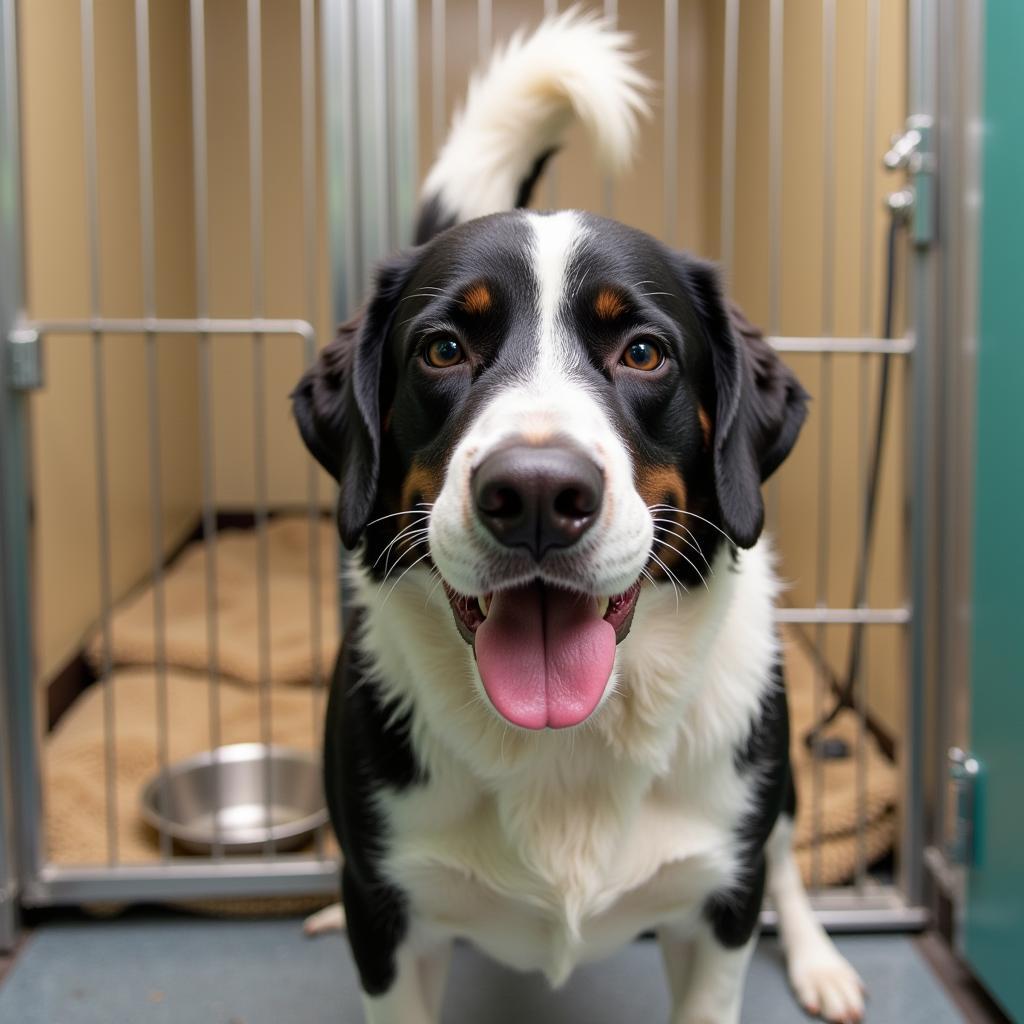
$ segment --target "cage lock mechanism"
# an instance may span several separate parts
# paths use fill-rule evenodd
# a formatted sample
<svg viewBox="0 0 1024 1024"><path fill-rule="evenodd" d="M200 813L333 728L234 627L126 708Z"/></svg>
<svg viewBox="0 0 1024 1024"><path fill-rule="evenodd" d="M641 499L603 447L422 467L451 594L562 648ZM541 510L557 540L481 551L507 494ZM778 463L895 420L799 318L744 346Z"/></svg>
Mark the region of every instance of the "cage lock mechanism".
<svg viewBox="0 0 1024 1024"><path fill-rule="evenodd" d="M946 849L947 857L952 864L969 867L975 863L977 850L976 835L977 787L981 769L979 761L972 755L957 747L952 747L948 752L949 778L952 789L952 821Z"/></svg>
<svg viewBox="0 0 1024 1024"><path fill-rule="evenodd" d="M910 180L906 187L889 194L885 200L887 208L896 216L904 218L910 226L910 233L915 246L926 246L934 240L935 226L935 184L936 160L932 145L933 133L933 119L926 115L913 115L907 119L905 130L891 138L891 147L883 156L883 166L890 171L907 171Z"/></svg>
<svg viewBox="0 0 1024 1024"><path fill-rule="evenodd" d="M7 335L8 381L11 389L17 391L28 391L40 389L43 385L42 354L42 344L39 332L32 328L13 328Z"/></svg>

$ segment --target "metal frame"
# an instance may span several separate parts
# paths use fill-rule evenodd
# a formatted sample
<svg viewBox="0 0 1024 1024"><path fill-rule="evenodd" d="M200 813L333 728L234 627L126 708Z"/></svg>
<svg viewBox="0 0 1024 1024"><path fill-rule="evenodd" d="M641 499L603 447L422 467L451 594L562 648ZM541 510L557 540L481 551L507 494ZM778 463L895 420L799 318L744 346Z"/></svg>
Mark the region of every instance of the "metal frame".
<svg viewBox="0 0 1024 1024"><path fill-rule="evenodd" d="M0 866L0 949L14 941L16 900L31 906L99 900L165 900L329 892L336 883L336 865L322 854L225 861L221 852L204 862L175 860L164 841L161 862L141 867L118 864L115 827L108 867L70 868L47 864L40 848L39 738L34 706L28 567L26 398L8 386L6 362L0 368L0 462L4 499L0 509ZM0 0L0 200L0 339L13 328L50 337L75 334L93 337L99 406L102 410L102 336L109 334L139 334L146 345L151 400L156 400L156 335L188 335L199 339L201 430L209 446L212 432L210 349L217 335L253 335L256 397L263 391L262 358L266 338L298 337L308 363L316 354L316 274L310 274L305 319L262 318L262 181L258 170L261 141L260 0L247 2L250 156L256 167L250 199L254 317L212 319L208 314L204 2L191 0L197 314L193 319L155 316L151 153L148 102L148 0L136 0L144 315L136 318L105 318L100 311L95 152L90 33L83 33L89 234L93 257L90 316L77 319L29 321L21 316L20 158L17 115L16 0ZM933 594L941 550L934 510L939 505L936 354L938 285L935 253L923 245L914 250L914 335L890 340L872 336L870 294L863 300L862 337L832 337L833 299L829 282L822 297L822 337L778 336L778 269L772 269L771 342L779 351L822 355L822 387L827 392L834 356L860 357L863 375L868 355L893 355L911 360L915 422L907 476L913 526L909 601L894 608L828 608L826 578L818 578L816 607L779 609L778 621L814 626L819 636L827 626L857 624L906 628L910 638L907 765L900 887L876 886L861 873L851 889L817 891L814 902L828 925L841 929L921 927L926 701L938 621ZM416 184L417 3L412 0L321 0L319 30L332 320L342 323L368 288L370 267L411 235ZM312 266L316 253L316 68L314 0L301 0L303 166L305 253ZM723 257L728 263L735 243L734 177L740 4L730 0L725 9L722 156L725 184L719 216ZM769 185L771 255L777 264L781 245L783 0L771 0L769 78L771 137ZM911 0L911 110L935 115L936 26L927 0ZM445 123L445 1L432 0L433 128L435 143ZM212 460L204 459L202 513L211 594L215 583L216 536ZM835 0L824 0L822 84L827 106L834 100ZM869 0L867 76L876 74L879 0ZM478 0L478 42L481 52L491 47L493 0ZM826 204L834 189L834 139L827 132L822 146ZM674 211L675 146L665 152L665 205ZM822 251L825 268L832 266L835 228L827 205ZM665 34L666 77L677 81L676 31ZM217 651L210 643L211 721L217 722ZM253 432L257 467L264 456L266 427L257 411ZM312 529L316 529L318 474L311 466L308 485ZM666 139L676 139L676 95L665 102ZM666 26L678 28L678 4L665 0ZM870 224L872 196L866 183L863 215ZM548 201L557 204L557 175L547 186ZM159 435L151 423L150 452L159 453ZM311 587L320 588L319 568L311 563ZM828 493L819 494L819 514L828 514ZM865 278L870 278L871 251L865 242ZM153 552L155 580L160 580L158 543ZM314 709L323 671L315 668ZM611 210L614 195L605 181L605 206ZM93 0L81 0L83 15L90 19ZM873 111L865 113L867 137L872 136ZM606 14L616 16L618 4L605 0ZM269 707L260 727L269 736ZM265 502L258 529L265 530Z"/></svg>
<svg viewBox="0 0 1024 1024"><path fill-rule="evenodd" d="M943 74L939 76L937 138L943 160L938 185L941 273L938 319L943 330L940 349L945 434L940 442L949 456L943 463L941 545L944 553L938 615L940 623L939 654L931 700L935 710L934 743L926 760L933 777L929 792L932 816L925 859L931 885L931 906L940 911L939 895L952 905L952 944L962 949L962 912L966 902L967 872L948 852L956 823L950 821L950 747L968 748L972 577L973 487L964 485L973 478L975 439L976 370L982 142L982 79L985 0L941 0L938 13Z"/></svg>
<svg viewBox="0 0 1024 1024"><path fill-rule="evenodd" d="M36 736L31 699L31 644L28 595L26 470L26 415L24 396L10 389L6 346L0 358L0 949L12 947L17 931L18 881L35 851L33 811L40 794L33 755ZM15 1L0 0L0 338L5 338L22 311L23 282L18 58Z"/></svg>
<svg viewBox="0 0 1024 1024"><path fill-rule="evenodd" d="M916 173L910 308L917 343L912 364L908 407L912 412L911 435L907 450L907 482L911 516L908 576L913 614L910 624L908 691L906 697L906 744L899 867L901 888L910 902L920 905L924 898L926 716L929 681L934 678L941 626L937 618L936 583L941 577L942 553L938 522L941 499L938 476L941 457L941 396L937 352L941 324L937 314L940 283L938 253L934 241L935 201L927 176ZM937 115L938 18L931 0L910 0L908 28L910 55L908 70L908 109L912 117L925 117L933 124Z"/></svg>

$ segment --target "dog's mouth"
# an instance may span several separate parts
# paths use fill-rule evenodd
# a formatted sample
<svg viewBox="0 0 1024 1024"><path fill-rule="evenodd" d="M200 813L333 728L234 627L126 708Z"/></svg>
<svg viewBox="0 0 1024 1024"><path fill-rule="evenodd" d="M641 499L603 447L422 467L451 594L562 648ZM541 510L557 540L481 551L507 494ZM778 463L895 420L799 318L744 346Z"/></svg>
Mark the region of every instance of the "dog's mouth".
<svg viewBox="0 0 1024 1024"><path fill-rule="evenodd" d="M640 589L639 582L614 597L602 599L535 580L525 584L493 592L479 599L460 595L444 585L461 635L473 646L484 688L496 711L512 724L525 729L564 728L579 725L593 713L605 693L613 669L616 645L628 634Z"/></svg>

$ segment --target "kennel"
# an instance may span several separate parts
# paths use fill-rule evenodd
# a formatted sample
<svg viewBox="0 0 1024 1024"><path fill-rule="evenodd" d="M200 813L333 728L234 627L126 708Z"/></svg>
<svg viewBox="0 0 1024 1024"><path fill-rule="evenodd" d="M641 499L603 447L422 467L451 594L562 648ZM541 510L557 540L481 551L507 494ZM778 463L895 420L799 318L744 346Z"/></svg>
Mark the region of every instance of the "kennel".
<svg viewBox="0 0 1024 1024"><path fill-rule="evenodd" d="M557 12L558 3L503 0L199 0L164 6L141 0L39 4L0 0L0 399L3 496L0 547L0 947L13 941L19 908L65 904L323 898L335 888L336 853L323 835L299 853L185 855L138 820L137 793L147 775L198 749L246 739L314 747L343 599L330 520L331 486L303 453L288 422L286 394L325 336L359 304L376 259L410 239L417 186L473 67L518 26ZM804 806L802 863L826 922L836 927L913 928L924 922L925 838L942 834L940 742L954 727L933 717L956 656L936 657L956 597L938 567L953 525L941 517L939 453L954 424L940 422L936 400L948 386L947 351L970 312L953 263L971 256L937 244L936 215L959 223L971 63L970 39L941 54L939 24L966 18L955 3L882 4L880 0L663 0L619 5L605 0L601 12L634 34L659 93L635 170L616 183L592 169L585 142L573 138L541 188L540 206L580 206L607 213L721 262L733 292L814 393L814 413L795 456L768 490L769 521L790 588L778 615L790 652ZM894 274L898 301L885 301Z"/></svg>

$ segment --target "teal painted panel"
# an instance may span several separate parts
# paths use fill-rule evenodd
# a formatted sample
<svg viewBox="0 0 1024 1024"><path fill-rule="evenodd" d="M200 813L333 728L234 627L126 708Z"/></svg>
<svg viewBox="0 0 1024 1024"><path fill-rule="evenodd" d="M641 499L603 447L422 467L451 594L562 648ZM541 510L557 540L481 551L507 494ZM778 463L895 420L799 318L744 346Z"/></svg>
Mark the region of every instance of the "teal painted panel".
<svg viewBox="0 0 1024 1024"><path fill-rule="evenodd" d="M1020 0L986 0L985 117L977 405L972 676L972 750L983 767L978 791L976 861L970 873L965 941L968 958L980 978L1015 1019L1024 1021L1024 547L1019 538L1024 504L1024 105L1024 2Z"/></svg>

